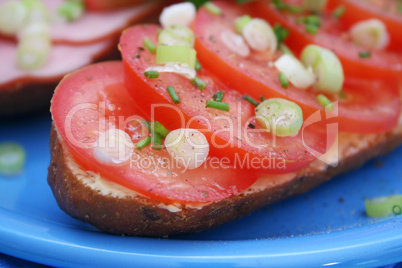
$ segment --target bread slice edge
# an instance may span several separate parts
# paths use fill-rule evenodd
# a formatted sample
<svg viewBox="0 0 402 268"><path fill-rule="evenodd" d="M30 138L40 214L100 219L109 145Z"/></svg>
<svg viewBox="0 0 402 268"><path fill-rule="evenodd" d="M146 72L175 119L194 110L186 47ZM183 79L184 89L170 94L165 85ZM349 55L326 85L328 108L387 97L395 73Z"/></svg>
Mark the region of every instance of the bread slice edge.
<svg viewBox="0 0 402 268"><path fill-rule="evenodd" d="M297 173L277 176L268 176L240 194L219 201L197 206L186 206L173 203L169 204L147 198L121 186L108 182L98 174L82 170L72 157L53 122L51 130L50 146L51 160L48 170L48 183L60 208L69 215L92 225L105 232L122 235L147 236L158 237L199 232L213 228L251 213L263 207L294 195L303 193L340 174L358 168L371 159L388 153L402 144L402 129L401 124L393 131L385 134L375 135L340 135L339 140L345 145L339 147L339 162L337 166L333 167L322 162L317 161ZM104 188L109 187L114 189L105 192ZM98 180L102 180L103 184L99 186Z"/></svg>

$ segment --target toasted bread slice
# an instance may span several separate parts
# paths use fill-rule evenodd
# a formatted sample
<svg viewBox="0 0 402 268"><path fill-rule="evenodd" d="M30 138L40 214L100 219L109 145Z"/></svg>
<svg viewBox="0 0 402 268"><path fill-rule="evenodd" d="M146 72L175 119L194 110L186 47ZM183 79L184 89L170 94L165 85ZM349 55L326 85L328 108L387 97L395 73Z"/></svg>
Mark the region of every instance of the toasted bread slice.
<svg viewBox="0 0 402 268"><path fill-rule="evenodd" d="M210 229L230 221L244 216L262 207L284 199L290 196L303 193L316 186L340 174L359 167L372 158L386 154L402 144L402 121L393 132L377 135L339 134L339 163L334 167L327 163L335 163L338 158L334 153L335 147L326 155L324 161L317 160L298 172L284 175L264 176L242 193L220 201L194 206L189 206L171 203L165 203L147 198L131 190L104 179L101 175L81 169L70 154L55 125L52 126L50 143L51 161L48 171L48 182L60 208L73 217L91 224L104 231L114 234L144 236L163 236L198 232Z"/></svg>

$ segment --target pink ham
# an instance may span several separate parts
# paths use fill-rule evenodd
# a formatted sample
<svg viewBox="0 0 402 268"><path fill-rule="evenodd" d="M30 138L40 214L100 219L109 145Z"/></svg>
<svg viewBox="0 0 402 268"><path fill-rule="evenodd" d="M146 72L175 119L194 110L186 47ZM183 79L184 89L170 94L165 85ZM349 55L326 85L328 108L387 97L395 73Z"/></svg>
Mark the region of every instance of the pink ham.
<svg viewBox="0 0 402 268"><path fill-rule="evenodd" d="M75 46L71 45L53 45L51 51L49 58L44 66L34 71L25 71L19 68L16 63L16 54L17 46L13 41L0 40L0 89L6 88L15 83L19 83L41 81L50 81L61 78L66 74L90 63L108 53L115 45L114 40L106 40L92 44Z"/></svg>
<svg viewBox="0 0 402 268"><path fill-rule="evenodd" d="M107 12L85 12L83 16L75 22L67 23L53 23L51 29L52 38L55 42L70 43L88 43L105 39L111 36L118 34L131 24L139 21L160 8L162 2L152 0L136 6L119 10ZM58 5L64 1L61 0L44 0L51 10L57 9Z"/></svg>
<svg viewBox="0 0 402 268"><path fill-rule="evenodd" d="M51 21L51 35L54 43L60 43L83 44L91 43L107 39L113 36L119 35L122 30L123 30L131 24L138 22L158 10L162 5L162 0L149 0L135 6L118 10L103 12L86 11L82 17L73 22L63 22L55 20ZM49 9L53 15L64 0L42 0ZM11 0L0 0L0 5L6 2Z"/></svg>

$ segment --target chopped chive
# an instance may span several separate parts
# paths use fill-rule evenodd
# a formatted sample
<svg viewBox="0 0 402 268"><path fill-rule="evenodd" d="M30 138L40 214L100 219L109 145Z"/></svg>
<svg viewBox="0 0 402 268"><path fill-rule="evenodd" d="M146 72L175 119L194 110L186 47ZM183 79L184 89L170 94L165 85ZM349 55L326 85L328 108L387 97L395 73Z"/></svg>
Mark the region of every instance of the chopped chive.
<svg viewBox="0 0 402 268"><path fill-rule="evenodd" d="M218 109L224 111L229 111L230 109L230 107L228 103L219 102L217 101L207 100L206 103L206 107L211 108Z"/></svg>
<svg viewBox="0 0 402 268"><path fill-rule="evenodd" d="M254 1L256 0L237 0L235 1L239 4L249 3L248 2Z"/></svg>
<svg viewBox="0 0 402 268"><path fill-rule="evenodd" d="M153 131L151 132L155 132L159 134L163 137L165 137L171 132L163 126L160 122L156 121L154 122L152 122L150 126Z"/></svg>
<svg viewBox="0 0 402 268"><path fill-rule="evenodd" d="M202 66L198 59L196 59L195 68L195 69L198 73L202 68Z"/></svg>
<svg viewBox="0 0 402 268"><path fill-rule="evenodd" d="M152 131L150 126L151 122L147 120L142 120L143 123L147 128L149 132L153 132Z"/></svg>
<svg viewBox="0 0 402 268"><path fill-rule="evenodd" d="M177 94L175 90L172 86L168 86L167 88L167 92L168 92L172 100L175 104L177 104L181 103L181 101Z"/></svg>
<svg viewBox="0 0 402 268"><path fill-rule="evenodd" d="M161 150L162 148L162 136L158 133L154 131L152 132L152 136L151 138L152 144L151 148L155 150Z"/></svg>
<svg viewBox="0 0 402 268"><path fill-rule="evenodd" d="M370 58L371 56L371 52L369 51L365 51L363 52L359 52L359 57L362 58Z"/></svg>
<svg viewBox="0 0 402 268"><path fill-rule="evenodd" d="M299 13L303 12L303 10L301 6L295 5L289 5L284 3L280 0L273 0L273 3L278 10L286 10L292 13Z"/></svg>
<svg viewBox="0 0 402 268"><path fill-rule="evenodd" d="M225 94L223 91L219 91L215 93L212 98L216 101L218 102L222 102L223 99Z"/></svg>
<svg viewBox="0 0 402 268"><path fill-rule="evenodd" d="M317 25L311 24L306 24L305 27L306 32L312 34L316 34L318 33L318 29Z"/></svg>
<svg viewBox="0 0 402 268"><path fill-rule="evenodd" d="M199 78L197 77L196 77L192 79L191 82L191 83L199 89L202 90L204 90L207 85L206 83Z"/></svg>
<svg viewBox="0 0 402 268"><path fill-rule="evenodd" d="M289 35L289 31L288 29L283 27L279 24L275 24L273 29L275 34L277 38L278 43L282 43Z"/></svg>
<svg viewBox="0 0 402 268"><path fill-rule="evenodd" d="M280 51L284 54L288 54L289 55L294 56L293 52L284 44L282 42L279 46Z"/></svg>
<svg viewBox="0 0 402 268"><path fill-rule="evenodd" d="M341 5L342 6L339 6L335 9L333 13L333 17L337 18L338 19L342 17L346 11L346 7Z"/></svg>
<svg viewBox="0 0 402 268"><path fill-rule="evenodd" d="M261 101L265 101L266 99L262 94L260 97Z"/></svg>
<svg viewBox="0 0 402 268"><path fill-rule="evenodd" d="M340 91L339 93L339 97L342 99L346 99L346 93L344 91Z"/></svg>
<svg viewBox="0 0 402 268"><path fill-rule="evenodd" d="M286 77L283 73L279 73L278 77L281 84L282 88L287 89L289 87L289 83L287 78Z"/></svg>
<svg viewBox="0 0 402 268"><path fill-rule="evenodd" d="M152 79L154 78L158 78L159 76L159 72L157 71L148 71L143 73L145 74L144 75L148 78Z"/></svg>
<svg viewBox="0 0 402 268"><path fill-rule="evenodd" d="M148 49L151 53L155 54L156 52L156 47L152 42L150 39L146 38L143 40L143 44L147 50Z"/></svg>
<svg viewBox="0 0 402 268"><path fill-rule="evenodd" d="M321 94L320 93L317 97L317 99L321 106L322 106L327 109L331 111L334 109L334 105L333 104L325 95Z"/></svg>
<svg viewBox="0 0 402 268"><path fill-rule="evenodd" d="M163 30L160 28L159 29L158 27L157 32L158 37Z"/></svg>
<svg viewBox="0 0 402 268"><path fill-rule="evenodd" d="M148 137L144 139L139 142L135 145L136 149L140 150L144 148L150 144L152 139L151 137Z"/></svg>
<svg viewBox="0 0 402 268"><path fill-rule="evenodd" d="M285 9L290 12L293 13L299 13L303 12L303 10L301 6L295 5L286 5Z"/></svg>
<svg viewBox="0 0 402 268"><path fill-rule="evenodd" d="M321 26L321 18L319 16L315 15L309 15L311 16L306 16L304 21L306 24L310 24L315 25L318 27Z"/></svg>
<svg viewBox="0 0 402 268"><path fill-rule="evenodd" d="M260 104L255 100L249 96L247 95L243 95L242 99L243 99L251 103L252 105L257 106Z"/></svg>
<svg viewBox="0 0 402 268"><path fill-rule="evenodd" d="M217 6L213 3L212 2L208 2L204 4L204 6L208 12L209 12L214 15L220 15L222 12L222 10Z"/></svg>
<svg viewBox="0 0 402 268"><path fill-rule="evenodd" d="M280 0L273 0L273 3L278 10L282 10L286 9L286 4L285 4Z"/></svg>

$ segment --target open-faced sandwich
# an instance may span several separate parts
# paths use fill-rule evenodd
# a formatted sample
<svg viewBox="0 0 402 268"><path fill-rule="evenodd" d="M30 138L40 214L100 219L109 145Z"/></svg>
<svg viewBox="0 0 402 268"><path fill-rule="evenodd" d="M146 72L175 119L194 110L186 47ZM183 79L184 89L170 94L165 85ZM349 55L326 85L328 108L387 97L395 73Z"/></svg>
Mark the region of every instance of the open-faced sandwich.
<svg viewBox="0 0 402 268"><path fill-rule="evenodd" d="M358 167L373 157L387 153L402 143L401 100L399 82L401 53L392 51L393 35L381 21L355 24L350 32L342 21L342 14L335 15L322 1L255 1L242 5L228 1L207 2L197 11L191 3L182 3L165 8L160 17L161 26L148 24L133 26L122 33L119 45L123 61L101 63L86 67L65 77L58 86L53 97L51 110L53 118L50 143L51 159L48 182L59 205L68 214L113 234L160 236L203 231L248 214L264 206L306 191L339 174ZM366 57L358 57L364 51Z"/></svg>
<svg viewBox="0 0 402 268"><path fill-rule="evenodd" d="M0 0L0 115L20 114L47 108L55 87L64 75L96 61L108 59L118 59L117 45L120 32L129 25L142 20L157 11L161 5L161 1L138 1L128 0L124 1L76 0Z"/></svg>

